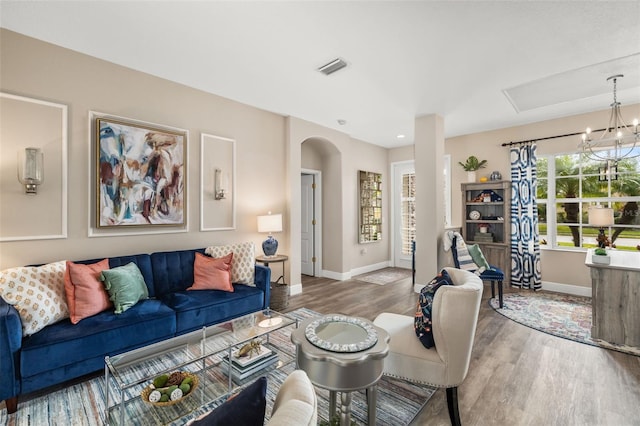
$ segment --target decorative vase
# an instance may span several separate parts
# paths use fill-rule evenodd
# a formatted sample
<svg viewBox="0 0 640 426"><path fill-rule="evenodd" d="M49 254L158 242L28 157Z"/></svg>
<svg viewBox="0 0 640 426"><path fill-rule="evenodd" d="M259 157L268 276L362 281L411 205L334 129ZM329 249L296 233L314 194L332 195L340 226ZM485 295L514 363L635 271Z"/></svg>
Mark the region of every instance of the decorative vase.
<svg viewBox="0 0 640 426"><path fill-rule="evenodd" d="M276 252L277 252L278 244L277 240L270 235L269 235L267 239L262 243L262 248L265 256L269 256L270 257L275 256Z"/></svg>
<svg viewBox="0 0 640 426"><path fill-rule="evenodd" d="M476 182L476 171L467 171L467 181L471 183Z"/></svg>

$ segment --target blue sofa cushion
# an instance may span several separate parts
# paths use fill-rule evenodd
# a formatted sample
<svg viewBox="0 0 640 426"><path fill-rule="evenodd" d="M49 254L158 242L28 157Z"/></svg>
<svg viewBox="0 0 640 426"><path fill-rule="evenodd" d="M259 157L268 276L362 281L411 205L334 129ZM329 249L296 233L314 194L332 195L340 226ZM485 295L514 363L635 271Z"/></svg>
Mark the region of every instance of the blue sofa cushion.
<svg viewBox="0 0 640 426"><path fill-rule="evenodd" d="M74 326L68 319L47 327L32 336L23 340L20 363L22 377L27 377L96 357L104 358L105 350L111 355L174 336L176 331L175 312L157 300L146 299L140 302L123 313L116 316L112 311L106 311L85 319Z"/></svg>
<svg viewBox="0 0 640 426"><path fill-rule="evenodd" d="M154 284L156 292L156 298L161 299L167 295L177 291L182 291L193 285L194 281L194 270L195 253L198 252L204 255L204 248L188 250L161 252L154 253L150 255L154 278Z"/></svg>
<svg viewBox="0 0 640 426"><path fill-rule="evenodd" d="M149 254L139 254L137 255L132 255L109 258L109 267L112 269L118 267L124 266L132 262L136 264L141 272L148 289L149 297L152 298L156 297L155 290L154 279L152 269L151 258ZM98 262L105 258L98 258L96 259L78 261L74 261L74 263L85 264L90 264Z"/></svg>
<svg viewBox="0 0 640 426"><path fill-rule="evenodd" d="M220 290L179 291L167 295L162 300L166 305L176 311L177 323L177 333L179 334L197 329L204 326L224 321L256 311L256 306L264 306L264 292L255 287L239 284L233 284L234 292L228 292Z"/></svg>
<svg viewBox="0 0 640 426"><path fill-rule="evenodd" d="M18 394L20 391L20 383L16 375L19 363L19 355L22 343L22 335L21 320L18 313L13 306L9 305L0 297L0 378L2 378L2 385L0 385L0 400L6 399Z"/></svg>

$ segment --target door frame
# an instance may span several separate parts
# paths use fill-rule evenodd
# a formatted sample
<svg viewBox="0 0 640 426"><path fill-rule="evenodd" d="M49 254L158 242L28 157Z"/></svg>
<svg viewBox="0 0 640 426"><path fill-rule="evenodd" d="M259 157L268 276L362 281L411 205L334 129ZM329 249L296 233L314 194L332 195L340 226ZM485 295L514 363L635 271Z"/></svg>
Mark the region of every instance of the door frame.
<svg viewBox="0 0 640 426"><path fill-rule="evenodd" d="M391 248L391 264L397 267L396 262L396 242L397 230L396 217L400 207L399 202L399 188L396 173L396 168L405 166L412 165L415 171L415 160L407 160L390 163L391 186L390 190L391 200L390 216L391 222L390 236L392 241ZM444 220L445 228L451 227L452 216L451 212L452 208L451 193L451 183L452 179L451 174L451 155L446 153L443 157L444 189Z"/></svg>
<svg viewBox="0 0 640 426"><path fill-rule="evenodd" d="M315 217L316 223L314 227L314 253L316 260L314 267L314 277L323 277L322 258L322 173L320 170L301 168L301 177L303 174L314 175L314 182L316 186L313 192L314 196L314 207L313 216Z"/></svg>
<svg viewBox="0 0 640 426"><path fill-rule="evenodd" d="M401 167L413 167L415 173L415 160L407 160L390 163L391 186L390 190L391 198L391 218L390 235L392 244L391 245L391 264L395 267L407 267L407 265L398 265L396 261L397 258L396 253L398 248L396 239L398 235L399 224L397 222L399 219L400 199L401 193L397 176L397 169ZM408 260L409 264L408 268L411 268L411 256Z"/></svg>

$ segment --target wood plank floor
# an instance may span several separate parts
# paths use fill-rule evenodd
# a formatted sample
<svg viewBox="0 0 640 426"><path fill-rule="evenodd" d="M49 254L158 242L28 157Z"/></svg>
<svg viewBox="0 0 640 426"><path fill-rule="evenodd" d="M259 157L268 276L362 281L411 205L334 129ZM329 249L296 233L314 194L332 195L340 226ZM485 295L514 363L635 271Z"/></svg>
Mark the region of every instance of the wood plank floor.
<svg viewBox="0 0 640 426"><path fill-rule="evenodd" d="M489 307L490 288L485 285L472 357L468 376L458 391L462 425L609 425L613 426L640 425L640 358L578 343L546 334L518 324L502 316ZM343 281L303 276L303 293L289 298L288 311L304 307L326 314L337 313L362 317L372 320L382 311L413 315L417 301L417 296L409 279L382 286L351 280ZM444 390L438 390L411 425L450 425Z"/></svg>

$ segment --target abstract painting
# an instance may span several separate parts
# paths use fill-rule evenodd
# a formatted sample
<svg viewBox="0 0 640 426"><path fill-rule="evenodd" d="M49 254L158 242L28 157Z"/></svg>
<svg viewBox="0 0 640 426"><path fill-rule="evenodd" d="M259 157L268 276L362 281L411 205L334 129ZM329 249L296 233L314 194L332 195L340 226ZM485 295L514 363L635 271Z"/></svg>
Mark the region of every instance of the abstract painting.
<svg viewBox="0 0 640 426"><path fill-rule="evenodd" d="M96 118L95 128L97 166L96 173L96 211L98 228L133 226L184 226L186 202L186 158L187 132L155 127L140 123L127 122L109 118Z"/></svg>

